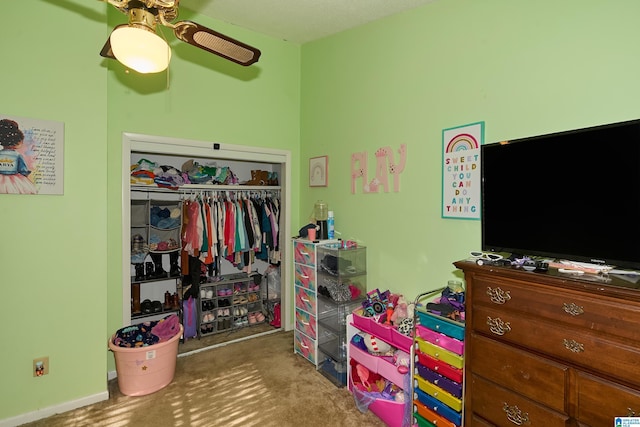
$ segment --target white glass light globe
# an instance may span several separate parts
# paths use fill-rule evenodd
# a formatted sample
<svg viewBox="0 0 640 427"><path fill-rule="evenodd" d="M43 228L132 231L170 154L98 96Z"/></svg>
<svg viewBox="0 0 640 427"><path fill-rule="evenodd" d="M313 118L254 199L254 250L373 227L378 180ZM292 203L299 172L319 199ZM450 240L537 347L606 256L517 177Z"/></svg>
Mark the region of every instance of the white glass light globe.
<svg viewBox="0 0 640 427"><path fill-rule="evenodd" d="M110 36L110 42L113 53L117 60L127 67L132 69L140 73L155 73L160 72L166 69L170 61L171 51L166 41L156 34L148 30L124 25L115 29Z"/></svg>

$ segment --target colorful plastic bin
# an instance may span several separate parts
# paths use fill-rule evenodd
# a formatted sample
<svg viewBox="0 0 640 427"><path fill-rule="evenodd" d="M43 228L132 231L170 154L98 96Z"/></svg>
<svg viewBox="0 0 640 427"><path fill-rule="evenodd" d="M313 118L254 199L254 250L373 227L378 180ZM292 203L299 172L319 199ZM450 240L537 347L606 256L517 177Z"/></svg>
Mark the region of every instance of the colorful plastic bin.
<svg viewBox="0 0 640 427"><path fill-rule="evenodd" d="M132 348L120 347L113 344L115 335L110 338L108 344L110 350L114 353L119 388L122 393L129 396L141 396L153 393L167 386L174 378L179 342L184 327L180 324L180 331L167 341L143 347Z"/></svg>

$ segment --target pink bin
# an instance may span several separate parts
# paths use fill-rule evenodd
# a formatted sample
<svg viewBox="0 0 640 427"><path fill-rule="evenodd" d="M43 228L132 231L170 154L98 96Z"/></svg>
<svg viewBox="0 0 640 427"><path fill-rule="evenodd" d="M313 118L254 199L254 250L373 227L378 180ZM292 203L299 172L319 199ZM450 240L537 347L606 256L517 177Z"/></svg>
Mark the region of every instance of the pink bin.
<svg viewBox="0 0 640 427"><path fill-rule="evenodd" d="M123 394L131 396L141 396L153 393L167 386L174 378L179 342L184 327L180 324L180 332L168 340L163 342L143 347L133 348L120 347L113 344L115 335L111 337L108 343L110 350L114 353L119 389Z"/></svg>

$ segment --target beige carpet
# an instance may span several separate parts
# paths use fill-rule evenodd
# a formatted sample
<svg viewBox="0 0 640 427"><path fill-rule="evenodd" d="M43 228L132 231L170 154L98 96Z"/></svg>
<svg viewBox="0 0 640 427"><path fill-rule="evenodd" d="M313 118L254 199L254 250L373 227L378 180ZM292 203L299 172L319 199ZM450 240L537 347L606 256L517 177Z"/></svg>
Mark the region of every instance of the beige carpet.
<svg viewBox="0 0 640 427"><path fill-rule="evenodd" d="M140 397L125 396L119 392L117 381L109 382L110 400L30 423L25 426L57 427L62 426L134 426L138 427L189 426L199 427L210 426L239 427L264 426L324 426L365 427L385 426L371 411L364 414L356 409L353 398L345 388L338 388L316 371L314 366L293 352L293 333L280 331L270 334L177 358L175 379L169 386L153 394Z"/></svg>

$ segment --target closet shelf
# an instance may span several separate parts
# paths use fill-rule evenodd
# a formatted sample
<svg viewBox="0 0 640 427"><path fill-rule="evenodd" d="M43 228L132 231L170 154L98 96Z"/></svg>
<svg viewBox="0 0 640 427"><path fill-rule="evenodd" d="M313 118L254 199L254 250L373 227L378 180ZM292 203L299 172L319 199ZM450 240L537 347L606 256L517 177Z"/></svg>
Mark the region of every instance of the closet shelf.
<svg viewBox="0 0 640 427"><path fill-rule="evenodd" d="M203 191L217 190L230 191L259 191L263 190L266 191L281 190L280 186L255 186L247 185L217 185L195 184L186 184L174 189L159 187L152 185L130 185L130 191L160 192L158 193L189 193L200 190Z"/></svg>

